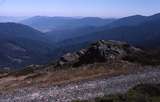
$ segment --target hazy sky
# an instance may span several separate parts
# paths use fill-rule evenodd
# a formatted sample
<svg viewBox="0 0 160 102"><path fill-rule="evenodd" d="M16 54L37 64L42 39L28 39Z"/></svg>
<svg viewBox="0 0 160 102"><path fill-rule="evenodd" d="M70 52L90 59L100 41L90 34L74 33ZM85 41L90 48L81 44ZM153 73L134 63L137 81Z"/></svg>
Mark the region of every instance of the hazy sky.
<svg viewBox="0 0 160 102"><path fill-rule="evenodd" d="M137 14L148 15L149 15L160 12L160 0L0 0L0 16L31 16L38 15L57 16L91 16L110 17L119 17Z"/></svg>

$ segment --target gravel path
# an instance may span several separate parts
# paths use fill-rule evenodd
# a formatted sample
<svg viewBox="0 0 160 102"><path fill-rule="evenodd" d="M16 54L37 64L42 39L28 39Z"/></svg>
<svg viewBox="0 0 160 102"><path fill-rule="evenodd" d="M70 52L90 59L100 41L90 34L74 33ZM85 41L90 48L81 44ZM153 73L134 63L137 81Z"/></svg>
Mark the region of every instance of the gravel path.
<svg viewBox="0 0 160 102"><path fill-rule="evenodd" d="M65 84L67 85L55 86L50 86L46 88L38 88L32 87L20 89L17 89L15 92L11 93L1 93L0 96L0 102L69 102L72 100L83 99L87 99L94 98L98 96L103 96L105 92L105 94L110 95L108 94L124 93L130 88L138 84L145 83L160 83L160 69L154 69L150 70L149 70L139 73L130 75L120 76L109 78L100 78L90 81L83 81L75 83Z"/></svg>

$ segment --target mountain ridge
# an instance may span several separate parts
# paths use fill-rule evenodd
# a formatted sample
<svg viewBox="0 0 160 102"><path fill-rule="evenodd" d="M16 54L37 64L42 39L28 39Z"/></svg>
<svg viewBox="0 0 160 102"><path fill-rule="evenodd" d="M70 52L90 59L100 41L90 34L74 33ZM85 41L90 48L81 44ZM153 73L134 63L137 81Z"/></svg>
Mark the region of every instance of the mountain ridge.
<svg viewBox="0 0 160 102"><path fill-rule="evenodd" d="M59 43L63 46L66 46L63 43L70 45L72 45L72 42L74 42L74 44L79 43L87 42L91 42L91 43L98 40L115 40L126 41L137 46L146 47L158 47L159 43L157 39L160 38L158 33L159 31L159 18L154 19L154 17L155 16L150 16L147 21L146 19L145 22L136 26L124 26L108 29L108 27L104 27L99 30L99 28L97 31L90 33L92 34L88 34L85 36L83 36L72 39L65 40ZM151 19L151 17L153 17L153 20L149 20ZM147 43L146 45L144 44ZM153 35L154 33L154 37Z"/></svg>
<svg viewBox="0 0 160 102"><path fill-rule="evenodd" d="M79 18L67 17L54 17L38 16L34 16L36 17L29 18L20 22L20 23L28 25L41 31L45 31L46 32L51 31L55 29L61 29L59 28L65 29L76 28L85 26L89 25L87 26L99 26L103 25L102 26L111 22L115 20L113 19L105 19L94 17Z"/></svg>
<svg viewBox="0 0 160 102"><path fill-rule="evenodd" d="M48 56L50 51L52 52L53 50L51 47L50 43L48 43L47 38L46 40L44 34L28 26L20 24L14 23L0 23L0 36L1 34L0 43L1 41L0 46L1 47L0 52L1 59L0 62L1 67L22 67L29 64L36 63L42 63L47 62L49 61L47 57Z"/></svg>

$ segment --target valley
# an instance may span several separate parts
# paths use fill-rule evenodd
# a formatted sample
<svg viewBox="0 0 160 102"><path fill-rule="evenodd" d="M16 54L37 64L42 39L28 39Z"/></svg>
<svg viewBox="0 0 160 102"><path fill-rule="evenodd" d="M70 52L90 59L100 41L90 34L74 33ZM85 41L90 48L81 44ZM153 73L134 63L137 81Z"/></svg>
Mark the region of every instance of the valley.
<svg viewBox="0 0 160 102"><path fill-rule="evenodd" d="M39 23L38 25L42 25L44 24L38 21L48 22L54 26L58 26L51 22L56 21L62 25L60 26L59 25L55 30L53 26L52 31L44 33L37 30L36 26L32 26L28 24L25 25L16 23L0 23L1 30L0 28L1 42L0 46L3 50L0 51L0 55L4 60L0 62L2 68L9 67L21 68L31 64L46 64L51 61L56 60L65 54L65 53L78 51L79 50L90 45L90 44L95 42L99 40L111 40L124 41L135 46L146 49L151 49L156 51L159 47L159 28L160 14L156 14L151 16L142 16L138 15L126 17L118 19L107 19L93 18L91 17L78 19L78 18L53 17L35 17L28 19L27 18L28 22ZM76 27L72 28L66 28L69 26L64 24L77 25L77 21L81 26ZM101 22L103 24L95 26L100 23L97 22ZM34 21L30 20L34 18ZM14 54L16 55L12 55L12 51ZM62 24L59 22L63 22ZM60 27L62 26L65 28ZM73 23L67 23L72 22Z"/></svg>

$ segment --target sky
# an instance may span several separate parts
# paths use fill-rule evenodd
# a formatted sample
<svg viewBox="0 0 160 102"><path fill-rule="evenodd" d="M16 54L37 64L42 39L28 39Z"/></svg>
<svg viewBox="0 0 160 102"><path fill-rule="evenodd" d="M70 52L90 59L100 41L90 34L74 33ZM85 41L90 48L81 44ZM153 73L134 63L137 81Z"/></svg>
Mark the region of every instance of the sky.
<svg viewBox="0 0 160 102"><path fill-rule="evenodd" d="M160 13L160 0L0 0L0 16L37 16L35 15L44 16L75 16L79 17L83 16L84 17L88 16L101 17L121 17L133 15L137 14L146 15L151 15L156 13Z"/></svg>

